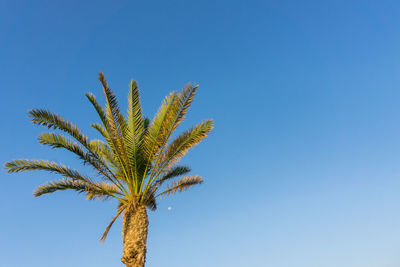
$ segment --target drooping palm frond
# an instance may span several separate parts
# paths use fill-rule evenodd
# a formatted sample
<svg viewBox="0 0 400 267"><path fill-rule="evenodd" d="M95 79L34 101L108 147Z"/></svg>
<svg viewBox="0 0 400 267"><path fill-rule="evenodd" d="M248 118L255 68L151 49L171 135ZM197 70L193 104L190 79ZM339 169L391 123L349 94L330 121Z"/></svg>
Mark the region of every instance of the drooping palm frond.
<svg viewBox="0 0 400 267"><path fill-rule="evenodd" d="M105 200L111 197L116 197L120 199L125 196L124 194L119 187L114 184L112 184L105 182L99 182L94 184L95 186L90 189L87 194L87 200L95 200L93 199L100 200Z"/></svg>
<svg viewBox="0 0 400 267"><path fill-rule="evenodd" d="M103 183L105 182L99 183L95 182L90 184L86 182L77 180L64 179L52 181L38 187L34 192L34 196L37 197L45 194L49 194L57 191L71 189L76 191L79 193L85 193L88 200L96 199L103 200L107 199L116 195L122 195L121 191L115 186L111 184Z"/></svg>
<svg viewBox="0 0 400 267"><path fill-rule="evenodd" d="M55 129L59 129L69 134L73 137L84 147L89 151L90 157L94 158L93 162L97 162L98 164L97 169L104 175L110 179L110 174L105 165L101 160L98 154L97 154L91 150L90 143L89 139L82 133L76 125L72 123L58 115L49 111L42 109L33 109L28 112L34 124L41 125L46 127ZM47 136L47 139L53 139L52 141L56 142L60 141L62 137L58 136ZM44 144L45 142L51 140L43 140ZM60 140L54 140L58 138ZM55 148L58 145L54 145ZM101 171L99 170L101 167Z"/></svg>
<svg viewBox="0 0 400 267"><path fill-rule="evenodd" d="M98 156L94 157L91 149L93 146L90 141L89 146L91 153L87 153L84 148L75 142L71 140L60 134L54 133L41 133L38 138L39 143L50 146L53 148L63 148L75 154L82 160L84 164L89 164L96 170L101 174L105 176L109 179L112 179L113 174L107 167L106 163L103 158Z"/></svg>
<svg viewBox="0 0 400 267"><path fill-rule="evenodd" d="M172 182L171 184L167 185L165 190L157 195L158 196L169 195L173 195L177 193L178 192L186 191L188 189L192 186L200 184L204 181L203 180L200 176L186 176L181 178L177 181Z"/></svg>
<svg viewBox="0 0 400 267"><path fill-rule="evenodd" d="M114 223L125 209L126 208L126 204L122 203L124 202L119 202L118 209L117 208L117 213L113 218L109 224L106 228L100 239L100 242L104 243L105 240L107 236L109 231Z"/></svg>
<svg viewBox="0 0 400 267"><path fill-rule="evenodd" d="M61 175L67 178L72 178L70 179L82 181L89 183L92 183L92 180L90 178L80 174L77 170L74 170L66 166L53 162L42 160L34 160L18 159L6 163L5 166L8 170L8 173L15 173L19 172L28 171L40 170L47 171Z"/></svg>

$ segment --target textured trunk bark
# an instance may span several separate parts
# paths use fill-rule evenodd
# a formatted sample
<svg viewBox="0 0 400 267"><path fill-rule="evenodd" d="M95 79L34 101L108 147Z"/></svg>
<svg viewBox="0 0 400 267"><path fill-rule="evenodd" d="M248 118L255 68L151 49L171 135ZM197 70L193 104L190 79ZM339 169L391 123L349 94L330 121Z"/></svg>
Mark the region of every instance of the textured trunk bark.
<svg viewBox="0 0 400 267"><path fill-rule="evenodd" d="M137 207L127 210L124 215L123 222L123 245L124 243L123 254L121 261L128 267L144 267L145 263L146 255L146 245L148 230L148 219L146 207L143 205L138 205Z"/></svg>

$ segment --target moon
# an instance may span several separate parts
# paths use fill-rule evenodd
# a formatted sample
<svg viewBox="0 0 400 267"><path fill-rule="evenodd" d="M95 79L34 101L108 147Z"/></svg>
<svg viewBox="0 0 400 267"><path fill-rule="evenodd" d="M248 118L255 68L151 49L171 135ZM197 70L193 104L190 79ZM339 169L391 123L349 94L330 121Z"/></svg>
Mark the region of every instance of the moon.
<svg viewBox="0 0 400 267"><path fill-rule="evenodd" d="M168 208L168 211L171 211L172 209L172 207L170 205Z"/></svg>

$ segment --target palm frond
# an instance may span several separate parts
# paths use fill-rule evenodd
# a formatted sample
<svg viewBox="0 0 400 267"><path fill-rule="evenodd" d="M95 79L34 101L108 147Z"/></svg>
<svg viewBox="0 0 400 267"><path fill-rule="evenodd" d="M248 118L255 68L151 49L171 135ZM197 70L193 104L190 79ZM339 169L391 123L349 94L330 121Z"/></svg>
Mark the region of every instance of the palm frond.
<svg viewBox="0 0 400 267"><path fill-rule="evenodd" d="M156 198L154 192L156 191L154 190L150 191L147 191L146 194L143 199L143 204L148 208L153 211L155 211L157 208L157 203ZM156 189L155 187L154 189Z"/></svg>
<svg viewBox="0 0 400 267"><path fill-rule="evenodd" d="M97 101L96 97L91 93L87 93L85 94L88 99L91 103L97 112L105 128L109 128L109 126L107 118L105 113L103 109L99 104Z"/></svg>
<svg viewBox="0 0 400 267"><path fill-rule="evenodd" d="M168 143L171 136L173 132L183 120L186 114L186 113L192 102L196 92L198 86L193 86L189 83L175 98L170 110L167 112L163 123L164 125L162 128L161 134L159 136L160 140L160 144L156 159L154 165L157 167L162 156L165 148ZM151 177L148 182L148 185L153 182L155 178ZM154 169L153 170L151 176L153 175Z"/></svg>
<svg viewBox="0 0 400 267"><path fill-rule="evenodd" d="M146 117L145 117L143 122L144 126L144 132L145 134L146 130L147 132L150 124L150 119Z"/></svg>
<svg viewBox="0 0 400 267"><path fill-rule="evenodd" d="M112 139L112 138L107 129L107 128L104 127L97 123L93 123L92 125L91 123L91 127L98 131L103 137L106 141L108 146L111 150L113 154L118 155L118 148L115 139Z"/></svg>
<svg viewBox="0 0 400 267"><path fill-rule="evenodd" d="M173 195L179 192L185 191L191 187L192 186L200 184L203 182L202 178L199 176L186 176L181 178L177 181L175 181L168 185L167 186L165 190L157 195L158 198L158 196L169 195Z"/></svg>
<svg viewBox="0 0 400 267"><path fill-rule="evenodd" d="M159 185L163 184L164 182L168 180L176 177L181 176L190 172L191 170L189 166L174 166L173 168L168 171L165 175L156 180L156 184Z"/></svg>
<svg viewBox="0 0 400 267"><path fill-rule="evenodd" d="M125 137L127 146L127 153L130 165L131 165L134 179L135 179L135 186L138 182L139 172L140 166L142 162L143 156L140 152L141 152L143 138L144 126L143 120L142 111L140 100L139 90L136 82L131 81L129 94L128 99L128 128L127 133Z"/></svg>
<svg viewBox="0 0 400 267"><path fill-rule="evenodd" d="M109 231L114 223L125 209L125 205L124 204L120 202L117 211L117 213L106 228L100 239L100 242L103 244L107 236Z"/></svg>
<svg viewBox="0 0 400 267"><path fill-rule="evenodd" d="M127 127L127 123L124 116L122 114L119 109L117 99L113 91L109 88L106 80L103 73L101 71L99 74L99 79L103 86L103 91L105 95L107 103L106 108L106 117L108 121L108 123L115 133L117 135L121 137L124 135L124 131L125 131Z"/></svg>
<svg viewBox="0 0 400 267"><path fill-rule="evenodd" d="M192 103L198 87L198 85L194 86L190 83L186 85L186 86L179 95L178 100L178 110L176 114L176 118L172 126L172 131L176 129L176 128L182 121L185 118L187 111Z"/></svg>
<svg viewBox="0 0 400 267"><path fill-rule="evenodd" d="M87 153L84 148L75 142L71 140L60 134L54 133L41 133L38 138L39 143L50 146L53 148L63 148L73 153L79 157L85 164L89 164L96 170L101 174L112 180L112 173L108 169L105 162L102 158L98 156L94 157L91 149L91 153ZM89 148L94 148L90 143Z"/></svg>
<svg viewBox="0 0 400 267"><path fill-rule="evenodd" d="M76 125L66 120L60 116L47 110L41 109L35 109L28 111L30 118L31 116L31 121L35 124L44 126L49 128L49 129L53 128L54 129L59 129L69 134L73 137L85 147L87 148L89 143L88 139L79 129Z"/></svg>
<svg viewBox="0 0 400 267"><path fill-rule="evenodd" d="M89 183L82 181L78 180L64 179L66 178L56 181L52 181L38 187L34 192L34 196L37 197L57 191L67 190L70 189L78 192L79 193L85 193L87 196L87 200L97 199L102 200L107 199L111 197L115 197L115 195L121 195L120 190L115 186L111 184L103 183Z"/></svg>
<svg viewBox="0 0 400 267"><path fill-rule="evenodd" d="M163 154L159 166L157 166L157 174L155 177L162 171L167 167L179 161L191 148L200 143L203 139L207 137L212 129L213 129L212 120L207 120L186 131L183 133L174 140L171 143Z"/></svg>
<svg viewBox="0 0 400 267"><path fill-rule="evenodd" d="M188 109L193 101L198 86L194 86L189 83L177 96L175 99L175 102L171 111L168 115L168 120L165 126L166 130L166 134L164 137L163 144L169 143L168 141L173 132L179 125L184 119Z"/></svg>
<svg viewBox="0 0 400 267"><path fill-rule="evenodd" d="M127 158L126 147L123 137L126 133L127 123L124 117L120 111L118 105L116 97L112 90L108 86L107 82L102 71L99 74L99 79L103 86L103 91L105 95L107 104L106 105L106 115L107 119L110 129L107 129L111 142L114 147L114 151L118 156L120 163L124 170L126 178L127 180L129 177L129 163Z"/></svg>
<svg viewBox="0 0 400 267"><path fill-rule="evenodd" d="M99 182L94 184L91 189L87 194L87 200L95 200L93 199L100 200L105 200L109 198L110 197L115 197L116 195L123 196L124 196L124 192L121 192L120 188L113 184L108 183L104 182Z"/></svg>
<svg viewBox="0 0 400 267"><path fill-rule="evenodd" d="M41 144L48 145L53 148L63 148L75 154L86 163L89 163L90 159L89 160L89 155L85 152L84 148L75 142L71 140L60 134L54 133L41 133L38 138L39 143Z"/></svg>
<svg viewBox="0 0 400 267"><path fill-rule="evenodd" d="M97 139L95 139L90 141L90 148L102 157L104 161L108 162L112 167L116 168L120 167L119 166L115 158L112 150L107 143L103 142L104 141Z"/></svg>
<svg viewBox="0 0 400 267"><path fill-rule="evenodd" d="M89 183L94 183L90 178L80 174L78 171L57 163L44 160L34 160L18 159L6 163L5 166L9 174L10 173L16 173L25 171L29 171L40 170L47 171L61 175L67 178L70 178L74 180L77 180Z"/></svg>
<svg viewBox="0 0 400 267"><path fill-rule="evenodd" d="M175 92L173 92L167 97L166 97L158 111L154 117L151 123L148 128L148 132L147 132L145 141L146 157L149 162L153 161L158 150L161 146L165 136L166 132L166 122L170 113L174 106L177 96Z"/></svg>

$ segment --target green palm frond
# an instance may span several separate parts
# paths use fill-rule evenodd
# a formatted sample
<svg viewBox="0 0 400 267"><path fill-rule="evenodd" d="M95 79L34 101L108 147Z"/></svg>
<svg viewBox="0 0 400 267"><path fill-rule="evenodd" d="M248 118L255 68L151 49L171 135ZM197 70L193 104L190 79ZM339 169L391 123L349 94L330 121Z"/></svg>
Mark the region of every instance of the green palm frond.
<svg viewBox="0 0 400 267"><path fill-rule="evenodd" d="M145 117L143 122L144 126L144 133L142 134L146 134L148 130L150 123L150 119L146 117L146 119Z"/></svg>
<svg viewBox="0 0 400 267"><path fill-rule="evenodd" d="M109 133L108 135L107 129L102 126L101 125L97 123L94 123L90 125L90 126L99 132L108 143L110 143L110 141L108 141L110 138Z"/></svg>
<svg viewBox="0 0 400 267"><path fill-rule="evenodd" d="M173 195L177 193L178 192L186 191L188 189L192 186L200 184L204 181L203 180L200 176L186 176L181 178L177 181L175 181L168 185L167 186L165 190L157 195L157 197L165 195Z"/></svg>
<svg viewBox="0 0 400 267"><path fill-rule="evenodd" d="M166 111L162 126L159 135L159 151L157 151L157 156L154 165L157 167L162 156L165 148L168 143L171 136L173 132L183 120L185 116L187 111L191 104L198 86L193 86L189 84L178 94L174 98L172 102L171 108ZM155 178L153 174L156 169L153 169L148 180L146 185L145 190L154 182Z"/></svg>
<svg viewBox="0 0 400 267"><path fill-rule="evenodd" d="M166 181L173 178L181 176L190 172L191 170L189 166L174 166L173 168L168 171L165 175L156 180L156 185L160 185L164 183Z"/></svg>
<svg viewBox="0 0 400 267"><path fill-rule="evenodd" d="M42 144L51 146L53 148L63 148L75 154L86 163L89 163L90 159L88 154L85 152L84 148L75 142L60 134L54 133L41 133L38 138L39 143Z"/></svg>
<svg viewBox="0 0 400 267"><path fill-rule="evenodd" d="M91 124L91 127L95 129L101 134L108 144L108 146L112 149L114 154L118 154L118 145L116 139L109 133L111 132L110 127L111 127L109 121L107 117L107 115L104 110L99 104L97 101L96 97L91 93L86 93L86 96L89 100L97 112L97 113L100 118L103 125L103 126L97 123L95 123ZM101 81L104 87L105 85L109 91L108 86L103 74L102 78L103 77ZM114 98L115 100L115 95Z"/></svg>
<svg viewBox="0 0 400 267"><path fill-rule="evenodd" d="M87 192L87 200L95 200L93 199L101 200L105 200L111 197L115 197L116 196L120 197L124 196L124 192L121 192L120 188L114 184L112 184L104 182L99 182L92 185L91 186L90 191Z"/></svg>
<svg viewBox="0 0 400 267"><path fill-rule="evenodd" d="M213 129L212 120L207 120L197 125L191 129L183 133L174 140L171 143L163 154L159 166L157 166L157 177L161 171L168 167L177 162L193 147L199 143L205 138L209 135L210 131Z"/></svg>
<svg viewBox="0 0 400 267"><path fill-rule="evenodd" d="M88 99L91 103L97 112L97 113L100 118L102 122L104 127L109 128L108 121L105 113L103 109L99 104L97 101L96 97L91 93L87 93L85 94Z"/></svg>
<svg viewBox="0 0 400 267"><path fill-rule="evenodd" d="M58 163L42 160L34 160L18 159L6 163L5 166L7 169L8 173L14 173L27 171L40 170L47 171L61 175L67 178L72 178L70 179L82 181L89 183L94 183L90 178L80 174L77 170L74 170L61 164L56 164Z"/></svg>
<svg viewBox="0 0 400 267"><path fill-rule="evenodd" d="M101 71L99 74L99 79L103 86L103 91L105 95L107 104L106 105L106 115L109 127L111 128L107 129L110 140L109 144L112 144L114 151L117 155L121 166L123 169L125 178L128 183L130 183L130 168L127 156L126 147L123 137L126 133L127 127L127 123L125 119L121 113L118 106L117 100L113 91L109 88L106 80L103 73Z"/></svg>
<svg viewBox="0 0 400 267"><path fill-rule="evenodd" d="M107 143L107 145L115 156L116 160L118 160L119 159L117 155L118 155L118 148L115 140L111 138L111 137L107 129L109 128L106 128L97 123L93 123L92 125L91 123L91 127L98 131L103 137Z"/></svg>
<svg viewBox="0 0 400 267"><path fill-rule="evenodd" d="M119 166L116 159L115 160L114 154L112 150L107 143L103 142L104 141L97 139L95 139L90 141L90 145L91 149L101 156L105 162L107 162L114 168L119 168Z"/></svg>
<svg viewBox="0 0 400 267"><path fill-rule="evenodd" d="M173 92L167 97L166 97L158 111L154 117L150 125L149 125L145 140L146 156L149 162L153 161L158 150L161 146L163 140L166 133L166 122L170 113L173 109L177 96L175 92Z"/></svg>
<svg viewBox="0 0 400 267"><path fill-rule="evenodd" d="M123 144L122 138L125 134L127 127L127 122L122 114L119 109L117 100L115 95L113 91L109 88L106 80L103 73L101 71L99 74L99 79L103 86L103 91L105 95L107 104L106 105L106 116L108 123L110 127L109 131L115 139L119 147L117 148L125 150L125 146Z"/></svg>
<svg viewBox="0 0 400 267"><path fill-rule="evenodd" d="M60 116L47 110L41 109L35 109L28 111L30 118L31 116L31 121L35 124L44 126L49 128L49 129L53 128L54 129L59 129L69 134L85 147L88 148L88 143L89 143L88 139L79 129L76 125L66 120Z"/></svg>
<svg viewBox="0 0 400 267"><path fill-rule="evenodd" d="M173 131L176 129L183 120L192 102L196 92L198 86L193 86L189 83L177 96L174 103L173 108L169 114L168 112L168 119L165 126L166 133L164 137L163 144L166 144L171 136Z"/></svg>
<svg viewBox="0 0 400 267"><path fill-rule="evenodd" d="M103 200L107 199L116 195L122 195L119 189L115 186L111 184L103 183L88 183L83 181L66 179L56 180L58 181L52 181L38 187L34 192L34 196L37 197L55 192L55 191L66 190L70 189L78 192L79 193L85 193L88 200L96 199Z"/></svg>
<svg viewBox="0 0 400 267"><path fill-rule="evenodd" d="M183 120L193 100L196 91L198 86L193 86L189 83L181 92L177 94L172 105L171 109L166 113L166 117L164 121L163 132L160 136L161 140L160 154L163 150L165 146L168 142L173 132Z"/></svg>
<svg viewBox="0 0 400 267"><path fill-rule="evenodd" d="M87 153L82 146L60 134L54 133L41 133L38 138L39 143L50 146L53 148L63 148L75 154L82 160L84 164L89 164L101 174L105 176L109 179L112 179L112 174L106 166L105 160L97 155L94 158L93 154L94 154L92 150L89 150L93 153ZM89 147L90 149L94 146L90 144Z"/></svg>
<svg viewBox="0 0 400 267"><path fill-rule="evenodd" d="M139 170L141 169L140 166L143 162L143 156L141 152L142 145L143 141L144 125L140 100L139 91L138 87L136 82L131 81L129 94L128 99L128 126L127 133L125 137L127 147L127 151L129 162L131 166L132 174L134 181L133 186L137 189L138 182L138 178L141 176Z"/></svg>

